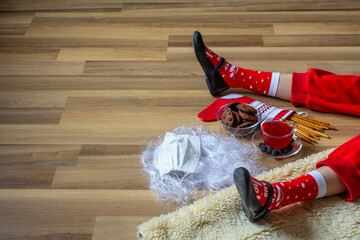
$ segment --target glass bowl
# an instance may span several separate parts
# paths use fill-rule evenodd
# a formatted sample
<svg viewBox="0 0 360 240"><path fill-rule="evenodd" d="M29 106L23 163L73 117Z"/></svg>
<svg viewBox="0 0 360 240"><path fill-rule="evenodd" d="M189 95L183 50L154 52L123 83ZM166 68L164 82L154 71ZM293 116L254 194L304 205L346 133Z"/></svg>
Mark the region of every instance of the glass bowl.
<svg viewBox="0 0 360 240"><path fill-rule="evenodd" d="M222 127L227 133L236 137L240 137L249 135L253 133L257 128L261 122L261 114L258 109L254 108L258 111L257 112L256 116L258 117L258 121L254 124L248 127L242 127L244 128L236 127L231 127L224 124L221 120L221 114L223 110L228 104L226 104L219 108L216 115L217 119L217 120ZM246 104L245 104L243 105L248 105Z"/></svg>

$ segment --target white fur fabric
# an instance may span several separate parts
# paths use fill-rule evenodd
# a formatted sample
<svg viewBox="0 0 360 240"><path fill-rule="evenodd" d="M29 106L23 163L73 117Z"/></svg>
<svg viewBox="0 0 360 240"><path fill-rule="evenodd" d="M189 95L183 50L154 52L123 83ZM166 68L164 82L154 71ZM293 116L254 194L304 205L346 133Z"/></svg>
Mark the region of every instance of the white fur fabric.
<svg viewBox="0 0 360 240"><path fill-rule="evenodd" d="M207 196L188 206L183 207L171 213L154 218L138 226L138 238L148 240L157 239L258 239L360 239L360 197L352 202L346 202L338 197L334 196L304 202L296 203L278 210L271 211L262 219L254 223L250 223L243 212L238 194L235 187L229 187L215 194ZM257 178L273 182L288 180L302 175L314 169L317 162L326 158L333 149L329 149L285 165L257 176Z"/></svg>

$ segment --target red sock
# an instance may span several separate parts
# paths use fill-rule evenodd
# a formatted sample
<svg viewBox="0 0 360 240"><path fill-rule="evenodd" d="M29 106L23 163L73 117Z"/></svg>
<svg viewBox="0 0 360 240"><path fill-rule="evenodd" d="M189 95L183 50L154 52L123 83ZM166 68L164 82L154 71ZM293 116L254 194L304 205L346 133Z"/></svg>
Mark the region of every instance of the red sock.
<svg viewBox="0 0 360 240"><path fill-rule="evenodd" d="M290 181L280 182L272 184L274 191L273 200L269 207L270 210L275 210L293 203L323 197L326 192L326 184L325 180L321 174L317 171L313 171L308 174L306 174ZM266 203L269 191L267 185L262 181L252 178L257 198L262 206Z"/></svg>
<svg viewBox="0 0 360 240"><path fill-rule="evenodd" d="M253 107L260 111L263 120L269 118L280 118L285 119L295 111L291 110L280 109L268 104L263 103L242 95L236 94L230 94L217 99L213 103L203 110L198 114L198 118L204 121L216 121L216 114L219 108L227 104L234 102L238 102L244 104L248 104Z"/></svg>
<svg viewBox="0 0 360 240"><path fill-rule="evenodd" d="M255 70L251 70L238 67L231 64L225 60L224 64L222 66L218 71L228 85L232 88L241 88L253 91L258 93L267 95L275 97L277 90L279 81L280 73L274 72L267 72ZM206 54L208 58L214 66L218 65L221 59L218 55L213 52L208 48L206 48Z"/></svg>

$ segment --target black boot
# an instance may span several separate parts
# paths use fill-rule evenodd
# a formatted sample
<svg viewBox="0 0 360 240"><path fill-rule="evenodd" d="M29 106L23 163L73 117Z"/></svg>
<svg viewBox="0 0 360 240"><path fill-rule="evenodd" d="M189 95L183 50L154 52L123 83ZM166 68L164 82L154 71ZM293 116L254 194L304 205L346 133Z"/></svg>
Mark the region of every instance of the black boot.
<svg viewBox="0 0 360 240"><path fill-rule="evenodd" d="M241 167L234 170L234 182L242 201L243 208L250 222L253 222L258 220L265 216L265 214L269 211L268 208L272 202L274 189L271 184L263 180L268 186L269 190L269 195L267 200L265 204L261 205L257 198L250 174L247 169Z"/></svg>
<svg viewBox="0 0 360 240"><path fill-rule="evenodd" d="M195 31L193 35L193 44L196 57L202 68L205 74L206 78L206 82L208 87L211 94L214 95L218 94L228 89L229 87L223 79L218 71L224 63L225 59L221 57L221 60L219 64L215 67L213 65L206 55L206 48L201 36L200 32L196 31Z"/></svg>

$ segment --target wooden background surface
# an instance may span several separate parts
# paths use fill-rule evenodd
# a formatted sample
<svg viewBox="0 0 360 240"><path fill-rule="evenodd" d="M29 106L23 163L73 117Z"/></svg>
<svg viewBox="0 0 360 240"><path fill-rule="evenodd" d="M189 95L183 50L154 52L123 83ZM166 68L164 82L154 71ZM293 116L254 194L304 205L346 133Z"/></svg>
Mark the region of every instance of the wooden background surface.
<svg viewBox="0 0 360 240"><path fill-rule="evenodd" d="M166 204L157 202L153 193L148 190L148 177L143 171L139 158L144 140L155 138L181 125L206 125L219 134L218 123L202 123L196 118L197 113L214 101L207 89L202 71L194 56L192 46L192 34L195 29L201 31L208 46L234 64L253 69L285 72L304 72L310 67L317 67L341 74L360 74L360 0L293 0L214 1L170 0L144 0L132 1L100 0L96 1L80 0L53 1L47 0L1 0L0 5L0 239L136 239L136 225L153 217L170 211ZM272 168L325 149L338 146L360 133L359 119L353 116L322 113L300 108L296 111L308 111L311 116L330 122L339 130L328 132L332 139L323 139L314 145L305 143L301 152L295 157L283 160L262 159L262 165ZM294 109L290 103L237 89L224 93L237 92L282 108Z"/></svg>

